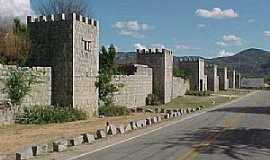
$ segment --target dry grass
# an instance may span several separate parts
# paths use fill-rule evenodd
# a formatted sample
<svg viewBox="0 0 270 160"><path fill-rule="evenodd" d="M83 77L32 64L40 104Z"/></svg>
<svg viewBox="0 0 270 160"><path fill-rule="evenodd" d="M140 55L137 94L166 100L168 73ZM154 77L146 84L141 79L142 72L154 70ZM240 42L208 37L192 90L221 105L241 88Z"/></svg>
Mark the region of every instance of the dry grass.
<svg viewBox="0 0 270 160"><path fill-rule="evenodd" d="M126 124L132 120L140 119L151 116L149 114L132 114L134 115L120 117L116 117L100 119L96 118L87 121L83 121L67 123L59 124L37 125L18 125L4 126L0 127L0 154L14 154L18 150L22 148L27 145L34 144L47 143L53 140L64 137L68 137L80 134L86 132L94 132L98 129L105 128L106 122L111 122L114 124Z"/></svg>

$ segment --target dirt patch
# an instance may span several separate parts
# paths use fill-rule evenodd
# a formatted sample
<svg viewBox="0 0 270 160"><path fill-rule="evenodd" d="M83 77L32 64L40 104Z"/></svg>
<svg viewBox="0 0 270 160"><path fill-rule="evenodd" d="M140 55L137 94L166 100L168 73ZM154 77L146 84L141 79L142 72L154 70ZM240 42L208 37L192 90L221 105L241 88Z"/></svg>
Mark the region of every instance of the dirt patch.
<svg viewBox="0 0 270 160"><path fill-rule="evenodd" d="M98 129L105 128L106 122L111 122L114 124L126 124L132 120L136 120L144 118L151 116L151 114L145 114L134 114L129 116L119 117L106 118L102 119L96 118L86 121L82 121L74 122L59 124L37 125L17 125L19 124L8 126L4 126L0 127L0 155L5 154L14 154L18 150L28 145L33 144L38 144L47 143L53 140L64 137L68 137L80 134L86 132L94 132Z"/></svg>

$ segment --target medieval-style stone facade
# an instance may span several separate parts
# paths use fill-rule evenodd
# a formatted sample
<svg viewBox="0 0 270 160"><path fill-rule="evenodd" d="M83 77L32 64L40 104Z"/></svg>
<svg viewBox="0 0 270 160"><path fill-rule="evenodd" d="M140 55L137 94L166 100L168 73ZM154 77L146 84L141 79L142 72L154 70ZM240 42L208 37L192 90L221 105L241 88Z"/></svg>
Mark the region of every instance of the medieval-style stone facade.
<svg viewBox="0 0 270 160"><path fill-rule="evenodd" d="M225 68L218 68L219 83L219 86L220 90L228 90L229 88L229 81L227 71L227 67L223 67Z"/></svg>
<svg viewBox="0 0 270 160"><path fill-rule="evenodd" d="M161 50L157 49L154 51L150 49L148 50L142 49L144 50L137 50L137 63L140 64L147 65L153 69L153 93L158 96L161 102L163 103L167 103L171 101L172 95L173 75L173 70L172 72L173 66L173 58L172 51L171 51L164 49Z"/></svg>
<svg viewBox="0 0 270 160"><path fill-rule="evenodd" d="M234 89L236 88L236 73L235 69L228 69L228 74L229 84L229 88Z"/></svg>
<svg viewBox="0 0 270 160"><path fill-rule="evenodd" d="M207 64L205 66L205 71L207 76L208 88L209 91L218 92L219 90L219 77L217 73L217 65Z"/></svg>
<svg viewBox="0 0 270 160"><path fill-rule="evenodd" d="M175 59L174 66L184 71L186 75L190 81L190 89L196 91L206 91L207 89L207 75L205 75L205 63L203 59L199 58L196 58L184 57L182 58L177 60Z"/></svg>
<svg viewBox="0 0 270 160"><path fill-rule="evenodd" d="M37 18L27 17L27 26L29 31L31 42L31 52L26 64L29 66L37 66L52 67L52 105L69 106L83 109L89 113L89 115L93 115L97 111L98 103L98 97L97 90L95 86L98 74L99 58L98 59L99 41L99 26L98 22L87 17L82 17L81 15L71 14L67 15L62 14L58 15L42 16Z"/></svg>

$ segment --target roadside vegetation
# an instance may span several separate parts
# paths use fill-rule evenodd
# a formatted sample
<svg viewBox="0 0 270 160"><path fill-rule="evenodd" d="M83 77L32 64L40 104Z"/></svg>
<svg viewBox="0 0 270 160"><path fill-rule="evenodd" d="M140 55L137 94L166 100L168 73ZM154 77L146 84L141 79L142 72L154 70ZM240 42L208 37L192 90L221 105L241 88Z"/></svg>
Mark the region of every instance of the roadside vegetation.
<svg viewBox="0 0 270 160"><path fill-rule="evenodd" d="M116 55L116 50L114 46L115 45L109 45L111 46L107 49L103 46L100 53L99 57L100 61L99 72L98 82L96 83L96 87L99 88L99 114L105 116L122 116L127 115L129 114L128 109L124 106L115 106L113 103L113 94L118 91L120 87L124 87L119 83L114 83L112 82L114 74L116 76L118 72L117 67L115 63Z"/></svg>
<svg viewBox="0 0 270 160"><path fill-rule="evenodd" d="M17 123L24 124L41 124L58 123L69 122L81 120L86 120L87 118L87 114L84 112L80 110L74 108L70 108L47 106L32 106L30 107L26 107L24 108L22 113L18 114L16 118L17 119Z"/></svg>
<svg viewBox="0 0 270 160"><path fill-rule="evenodd" d="M171 102L164 105L160 105L148 106L146 107L154 108L158 107L159 108L167 108L171 109L178 108L176 109L183 108L192 108L202 106L206 107L210 107L226 103L238 98L248 93L249 93L249 91L243 90L230 90L226 91L219 91L218 93L212 94L210 92L206 93L210 95L204 96L190 95L186 95L182 97L178 97L172 100Z"/></svg>

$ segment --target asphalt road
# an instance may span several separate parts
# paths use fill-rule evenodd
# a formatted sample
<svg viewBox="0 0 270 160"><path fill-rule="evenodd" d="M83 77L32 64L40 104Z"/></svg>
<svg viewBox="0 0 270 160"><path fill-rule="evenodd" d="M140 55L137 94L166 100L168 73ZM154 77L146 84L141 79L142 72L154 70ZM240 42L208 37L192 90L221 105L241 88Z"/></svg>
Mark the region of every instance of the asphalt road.
<svg viewBox="0 0 270 160"><path fill-rule="evenodd" d="M188 120L170 126L138 138L111 147L80 158L77 160L187 160L191 159L210 160L270 160L270 92L262 91L246 97L239 101L218 109L206 113Z"/></svg>

